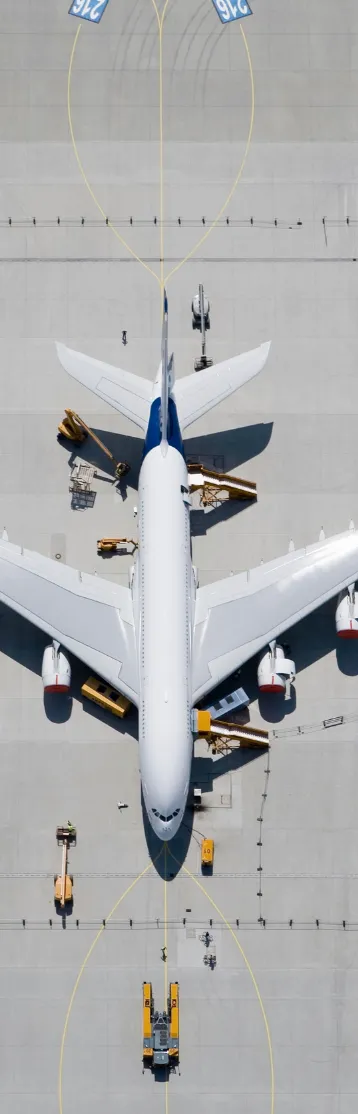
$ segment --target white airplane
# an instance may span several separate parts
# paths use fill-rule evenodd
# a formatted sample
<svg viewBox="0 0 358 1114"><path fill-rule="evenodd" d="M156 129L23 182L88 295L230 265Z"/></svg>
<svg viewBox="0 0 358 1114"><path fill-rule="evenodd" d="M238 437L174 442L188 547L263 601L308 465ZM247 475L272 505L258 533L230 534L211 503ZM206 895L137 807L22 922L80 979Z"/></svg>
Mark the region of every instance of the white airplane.
<svg viewBox="0 0 358 1114"><path fill-rule="evenodd" d="M193 747L192 708L207 693L259 651L270 646L267 667L261 669L262 687L273 687L282 666L275 655L275 640L280 634L331 597L343 592L339 606L339 633L358 633L358 611L355 606L354 584L358 576L358 533L352 529L299 551L293 552L246 572L198 588L191 559L189 483L181 432L258 373L268 359L269 344L175 382L173 358L168 359L168 307L165 295L161 363L155 383L57 344L58 357L68 373L144 430L145 438L139 481L138 519L139 549L128 588L76 570L9 542L5 533L0 542L0 600L47 633L55 642L44 654L43 677L46 689L69 684L69 665L60 645L74 654L108 683L138 705L140 766L143 794L150 823L160 840L171 840L182 822L188 793Z"/></svg>

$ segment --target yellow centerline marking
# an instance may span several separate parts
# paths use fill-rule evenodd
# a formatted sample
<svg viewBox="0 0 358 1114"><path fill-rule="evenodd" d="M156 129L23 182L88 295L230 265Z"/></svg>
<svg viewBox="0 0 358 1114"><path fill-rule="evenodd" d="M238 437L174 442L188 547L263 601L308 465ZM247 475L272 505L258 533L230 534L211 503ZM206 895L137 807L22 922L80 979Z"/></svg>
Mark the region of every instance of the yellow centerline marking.
<svg viewBox="0 0 358 1114"><path fill-rule="evenodd" d="M161 292L163 292L164 286L164 182L163 159L163 29L166 12L169 0L165 0L163 11L161 17L157 7L156 0L152 0L157 19L159 35L159 130L160 134L159 143L159 168L160 190L160 280Z"/></svg>
<svg viewBox="0 0 358 1114"><path fill-rule="evenodd" d="M74 59L81 26L77 30L72 48L68 73L67 96L68 121L73 149L79 169L85 185L96 207L104 219L108 219L108 226L130 255L150 273L160 285L161 292L172 276L194 256L216 227L227 208L235 192L244 170L251 142L255 113L255 89L252 62L246 35L240 24L240 31L244 42L249 69L251 88L251 108L249 130L244 153L236 178L218 214L195 245L179 263L164 278L164 176L163 153L164 142L163 127L163 28L169 0L165 0L163 11L160 17L156 0L152 0L157 19L159 36L159 175L160 199L160 279L156 273L131 247L108 218L89 182L79 154L73 129L71 105L71 86ZM240 952L252 980L262 1013L268 1042L271 1074L271 1114L274 1110L274 1075L272 1045L268 1023L260 992L253 972L241 944L222 912L199 881L183 866L184 871L205 895L228 929ZM81 978L94 949L104 930L103 925L96 936L84 960L73 989L66 1017L61 1044L59 1075L59 1112L63 1114L62 1097L62 1081L64 1048L70 1015ZM167 878L167 861L168 847L164 844L164 945L167 958L164 964L164 1008L166 1008L168 989L168 973L167 969L168 957ZM106 920L110 920L119 905L150 868L153 863L149 863L145 870L141 872L117 901ZM165 1109L168 1114L169 1096L168 1079L165 1085Z"/></svg>
<svg viewBox="0 0 358 1114"><path fill-rule="evenodd" d="M155 0L151 0L157 18L159 37L159 176L160 198L160 278L156 273L130 246L109 219L89 182L80 157L73 129L71 105L71 88L73 65L77 44L81 28L81 23L77 30L71 52L68 74L67 93L67 107L69 127L73 149L81 176L96 207L104 219L108 220L108 226L120 242L135 260L142 265L147 272L153 276L160 286L161 293L171 278L193 257L208 238L221 219L234 195L243 173L246 163L251 142L255 115L255 87L253 69L250 52L245 32L240 23L240 31L244 44L248 63L251 89L251 108L249 129L243 157L234 182L216 217L187 255L164 276L164 177L163 154L164 141L163 128L163 28L169 0L165 0L163 11L161 17Z"/></svg>
<svg viewBox="0 0 358 1114"><path fill-rule="evenodd" d="M167 959L164 963L164 1009L168 1008L167 1007L168 983L167 967L168 961L168 950L167 946L168 940L168 929L167 906L167 855L168 853L167 842L164 845L164 946Z"/></svg>
<svg viewBox="0 0 358 1114"><path fill-rule="evenodd" d="M208 900L219 916L227 928L240 952L253 984L260 1008L264 1023L268 1046L270 1069L270 1087L271 1093L270 1114L274 1114L275 1084L273 1053L272 1041L267 1017L260 991L255 976L245 952L237 936L226 917L200 881L183 865L182 869L201 891ZM180 866L179 862L168 847L169 853L176 863Z"/></svg>
<svg viewBox="0 0 358 1114"><path fill-rule="evenodd" d="M58 1084L59 1114L63 1114L63 1066L65 1045L68 1027L71 1013L80 982L89 960L95 948L105 929L105 925L102 925L95 937L88 951L82 964L74 985L67 1010L61 1041ZM119 898L106 918L106 923L108 923L121 903L137 884L153 866L153 862L151 860L145 869L136 877ZM158 860L159 856L162 852L160 851L154 863Z"/></svg>
<svg viewBox="0 0 358 1114"><path fill-rule="evenodd" d="M167 905L167 863L168 847L166 841L164 844L164 943L166 959L164 963L164 1009L167 1010L168 984L168 975L167 966L169 961L168 956L168 928ZM169 1079L167 1075L165 1082L165 1114L168 1114L169 1106Z"/></svg>
<svg viewBox="0 0 358 1114"><path fill-rule="evenodd" d="M81 29L81 23L76 33L71 53L68 73L67 92L67 107L69 127L73 149L80 172L84 182L96 207L106 221L108 219L108 226L117 238L135 260L143 266L156 280L159 284L160 281L155 271L142 259L137 254L120 234L116 228L109 219L106 213L94 192L90 184L83 166L78 150L73 128L72 120L71 101L71 88L73 64L77 44Z"/></svg>
<svg viewBox="0 0 358 1114"><path fill-rule="evenodd" d="M236 178L219 212L214 220L202 236L194 246L187 254L182 261L177 264L165 277L165 284L167 284L172 276L178 272L183 265L191 259L206 240L217 225L227 208L235 192L243 173L251 143L255 114L255 87L253 69L249 47L245 33L240 24L240 30L244 43L249 69L251 89L251 109L249 130L244 153Z"/></svg>

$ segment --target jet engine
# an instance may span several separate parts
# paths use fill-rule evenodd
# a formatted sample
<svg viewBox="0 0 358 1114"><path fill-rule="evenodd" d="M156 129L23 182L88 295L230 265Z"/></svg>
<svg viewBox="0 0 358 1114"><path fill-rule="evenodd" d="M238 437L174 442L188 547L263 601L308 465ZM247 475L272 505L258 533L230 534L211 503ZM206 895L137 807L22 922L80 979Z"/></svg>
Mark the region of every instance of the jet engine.
<svg viewBox="0 0 358 1114"><path fill-rule="evenodd" d="M285 693L285 698L290 699L290 688L295 679L296 669L294 661L285 657L285 652L282 646L276 644L276 641L269 644L269 651L265 652L261 658L258 667L258 684L260 692L279 693Z"/></svg>
<svg viewBox="0 0 358 1114"><path fill-rule="evenodd" d="M345 639L358 639L358 600L355 589L355 584L349 586L346 590L340 593L336 610L335 620L338 637Z"/></svg>
<svg viewBox="0 0 358 1114"><path fill-rule="evenodd" d="M70 691L71 679L71 667L66 656L60 648L60 644L54 640L50 646L46 647L43 657L42 666L42 680L45 693L67 693Z"/></svg>

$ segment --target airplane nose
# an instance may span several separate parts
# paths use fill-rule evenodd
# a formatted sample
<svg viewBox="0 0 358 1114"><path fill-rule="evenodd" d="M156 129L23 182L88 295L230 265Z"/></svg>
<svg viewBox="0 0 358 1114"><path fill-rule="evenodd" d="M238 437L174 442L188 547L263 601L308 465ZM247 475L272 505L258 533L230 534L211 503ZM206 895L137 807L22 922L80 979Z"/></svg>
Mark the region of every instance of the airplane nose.
<svg viewBox="0 0 358 1114"><path fill-rule="evenodd" d="M164 842L169 842L176 834L182 821L183 814L183 810L178 810L178 814L169 821L165 821L153 814L153 810L149 809L148 812L148 816L153 829L158 838Z"/></svg>

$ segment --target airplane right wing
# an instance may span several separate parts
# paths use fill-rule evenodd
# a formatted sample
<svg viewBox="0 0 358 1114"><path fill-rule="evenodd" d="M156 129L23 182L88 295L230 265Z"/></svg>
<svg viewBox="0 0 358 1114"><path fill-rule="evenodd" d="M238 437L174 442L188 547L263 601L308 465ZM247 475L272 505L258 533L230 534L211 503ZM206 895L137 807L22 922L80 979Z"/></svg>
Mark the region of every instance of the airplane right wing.
<svg viewBox="0 0 358 1114"><path fill-rule="evenodd" d="M173 393L175 398L180 426L182 431L199 418L238 389L261 371L267 360L270 348L270 341L253 350L205 369L176 381Z"/></svg>
<svg viewBox="0 0 358 1114"><path fill-rule="evenodd" d="M63 343L56 343L57 353L60 361L65 370L75 379L140 427L143 431L147 430L151 403L153 392L153 384L147 379L108 364L68 348Z"/></svg>
<svg viewBox="0 0 358 1114"><path fill-rule="evenodd" d="M288 554L247 571L204 586L197 591L193 648L193 699L194 703L282 633L341 591L358 580L358 531L352 530Z"/></svg>

